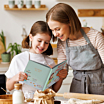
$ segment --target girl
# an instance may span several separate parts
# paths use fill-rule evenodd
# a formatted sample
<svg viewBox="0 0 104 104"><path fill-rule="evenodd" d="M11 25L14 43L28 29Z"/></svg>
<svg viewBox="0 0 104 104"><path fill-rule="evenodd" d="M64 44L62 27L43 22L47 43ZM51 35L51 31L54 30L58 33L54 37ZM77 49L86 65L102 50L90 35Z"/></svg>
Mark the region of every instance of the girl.
<svg viewBox="0 0 104 104"><path fill-rule="evenodd" d="M46 22L42 21L36 21L38 22L34 23L31 29L29 36L28 36L23 40L22 45L23 48L30 48L28 53L28 51L26 51L21 53L15 56L14 57L11 62L10 66L8 70L5 74L7 78L6 87L9 90L13 90L14 88L14 84L20 81L24 81L25 78L25 80L27 79L27 75L24 72L26 66L29 60L31 60L39 62L43 64L48 65L53 67L55 64L54 60L47 56L48 55L52 55L53 51L52 47L51 46L50 42L52 35L51 31L48 26ZM59 89L63 79L64 78L66 77L65 71L63 70L58 73L58 75L60 78L60 80L52 86L52 89L57 92ZM31 90L35 91L36 89L26 84L23 84L22 88L23 92L25 90L29 90L27 91Z"/></svg>

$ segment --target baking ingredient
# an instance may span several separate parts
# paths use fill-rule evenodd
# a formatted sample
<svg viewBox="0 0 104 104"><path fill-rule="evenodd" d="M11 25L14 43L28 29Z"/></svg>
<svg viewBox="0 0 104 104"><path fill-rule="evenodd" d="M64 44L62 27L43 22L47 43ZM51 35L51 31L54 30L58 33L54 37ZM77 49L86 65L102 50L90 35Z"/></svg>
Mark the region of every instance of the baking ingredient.
<svg viewBox="0 0 104 104"><path fill-rule="evenodd" d="M13 99L12 97L13 103L14 104L24 104L24 97L23 93L21 89L22 89L22 84L14 84L15 90L13 93Z"/></svg>
<svg viewBox="0 0 104 104"><path fill-rule="evenodd" d="M34 94L34 104L54 104L54 100L55 92L51 89L47 89L43 91L40 90L36 90Z"/></svg>
<svg viewBox="0 0 104 104"><path fill-rule="evenodd" d="M102 102L103 101L93 99L91 100L83 100L74 98L70 98L67 103L68 104L98 104Z"/></svg>

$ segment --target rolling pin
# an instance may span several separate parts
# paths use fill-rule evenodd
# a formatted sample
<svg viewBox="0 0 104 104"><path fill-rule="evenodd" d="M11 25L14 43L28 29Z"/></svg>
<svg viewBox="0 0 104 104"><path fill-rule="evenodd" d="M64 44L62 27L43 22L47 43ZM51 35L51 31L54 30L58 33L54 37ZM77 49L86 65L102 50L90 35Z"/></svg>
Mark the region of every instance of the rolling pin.
<svg viewBox="0 0 104 104"><path fill-rule="evenodd" d="M69 99L70 98L75 98L83 100L92 100L92 99L104 101L104 95L99 95L89 94L75 93L65 93L63 94L59 93L55 93L55 97L56 96L67 98Z"/></svg>

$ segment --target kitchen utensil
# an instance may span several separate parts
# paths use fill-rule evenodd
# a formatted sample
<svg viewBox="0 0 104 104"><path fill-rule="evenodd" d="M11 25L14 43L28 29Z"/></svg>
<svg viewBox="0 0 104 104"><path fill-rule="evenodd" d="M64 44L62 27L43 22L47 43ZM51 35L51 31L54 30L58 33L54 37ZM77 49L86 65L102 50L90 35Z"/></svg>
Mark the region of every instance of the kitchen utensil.
<svg viewBox="0 0 104 104"><path fill-rule="evenodd" d="M1 87L2 90L6 92L8 92L6 90Z"/></svg>
<svg viewBox="0 0 104 104"><path fill-rule="evenodd" d="M26 26L24 25L22 25L22 35L23 39L27 37Z"/></svg>
<svg viewBox="0 0 104 104"><path fill-rule="evenodd" d="M8 92L3 88L1 87L2 90L6 92L6 94L10 94L10 92Z"/></svg>
<svg viewBox="0 0 104 104"><path fill-rule="evenodd" d="M104 95L101 95L89 94L75 93L66 93L62 94L60 93L56 93L55 96L57 96L66 98L70 99L68 98L75 98L85 100L92 100L92 99L104 101Z"/></svg>
<svg viewBox="0 0 104 104"><path fill-rule="evenodd" d="M25 102L29 102L33 101L34 93L34 91L33 90L29 90L28 92L28 90L24 90L23 92L24 94Z"/></svg>

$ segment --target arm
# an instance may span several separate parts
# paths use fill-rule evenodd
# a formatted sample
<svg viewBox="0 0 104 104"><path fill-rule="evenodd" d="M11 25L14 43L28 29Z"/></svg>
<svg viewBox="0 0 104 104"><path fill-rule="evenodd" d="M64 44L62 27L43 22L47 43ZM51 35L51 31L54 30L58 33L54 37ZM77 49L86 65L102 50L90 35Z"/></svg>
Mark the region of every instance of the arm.
<svg viewBox="0 0 104 104"><path fill-rule="evenodd" d="M6 82L6 88L10 91L14 89L14 85L15 83L20 81L24 81L24 79L27 80L27 76L26 73L22 72L19 72L19 73L12 77L13 78L8 78Z"/></svg>
<svg viewBox="0 0 104 104"><path fill-rule="evenodd" d="M100 33L99 32L96 36L95 42L96 46L97 49L101 58L103 62L104 65L104 36Z"/></svg>
<svg viewBox="0 0 104 104"><path fill-rule="evenodd" d="M68 73L67 68L67 64L65 68L66 69L64 69L60 71L58 71L60 72L56 75L60 77L59 81L55 83L52 87L55 92L57 92L60 88L64 79L66 78ZM57 48L58 58L58 63L60 63L66 60L65 49L64 51L65 47L65 44L60 42L60 40L58 40Z"/></svg>
<svg viewBox="0 0 104 104"><path fill-rule="evenodd" d="M57 75L58 77L59 75L59 79L60 78L58 82L55 83L52 87L52 89L56 92L59 90L61 86L63 81L67 76L68 73L66 69L62 69L62 71L61 69Z"/></svg>

